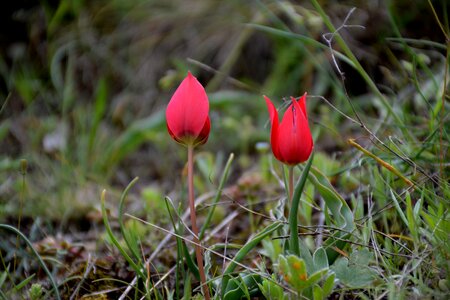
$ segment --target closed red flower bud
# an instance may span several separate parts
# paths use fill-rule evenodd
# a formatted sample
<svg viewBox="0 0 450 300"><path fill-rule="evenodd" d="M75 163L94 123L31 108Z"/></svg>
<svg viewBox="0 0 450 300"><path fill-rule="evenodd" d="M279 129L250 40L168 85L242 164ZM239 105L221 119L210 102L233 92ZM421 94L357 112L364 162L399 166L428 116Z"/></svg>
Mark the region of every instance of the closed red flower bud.
<svg viewBox="0 0 450 300"><path fill-rule="evenodd" d="M306 107L306 93L297 101L295 98L291 97L292 103L287 109L280 124L279 122L278 113L275 107L269 98L264 95L269 112L271 123L271 141L272 151L275 157L280 161L288 165L295 165L306 161L311 154L313 147L313 142L308 122Z"/></svg>
<svg viewBox="0 0 450 300"><path fill-rule="evenodd" d="M172 97L167 107L166 114L166 122L169 134L177 142L186 146L196 146L206 143L210 132L209 105L208 98L204 88L196 78L189 72L187 76L181 83Z"/></svg>

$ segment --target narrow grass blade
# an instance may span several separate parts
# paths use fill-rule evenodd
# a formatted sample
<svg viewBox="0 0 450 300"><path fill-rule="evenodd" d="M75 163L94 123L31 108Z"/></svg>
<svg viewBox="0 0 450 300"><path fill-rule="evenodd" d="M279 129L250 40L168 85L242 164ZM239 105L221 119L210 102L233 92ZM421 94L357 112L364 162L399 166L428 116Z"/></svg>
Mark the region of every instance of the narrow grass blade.
<svg viewBox="0 0 450 300"><path fill-rule="evenodd" d="M17 291L19 291L31 281L35 276L35 274L32 274L32 275L26 278L13 288Z"/></svg>
<svg viewBox="0 0 450 300"><path fill-rule="evenodd" d="M408 226L408 221L399 203L395 194L392 189L390 189L391 197L398 213L400 217L406 226Z"/></svg>
<svg viewBox="0 0 450 300"><path fill-rule="evenodd" d="M129 234L127 234L126 229L123 222L123 213L125 200L129 191L139 179L139 177L136 177L130 182L123 192L120 198L118 216L118 221L121 233L126 244L128 248L134 257L138 262L138 264L141 264L141 256L140 256L137 244Z"/></svg>
<svg viewBox="0 0 450 300"><path fill-rule="evenodd" d="M232 153L231 153L226 164L218 186L217 192L211 206L211 208L208 213L208 214L199 234L199 240L201 241L204 236L206 229L208 228L216 206L222 194L224 184L228 178L228 174L231 166L231 164L234 158L234 154Z"/></svg>
<svg viewBox="0 0 450 300"><path fill-rule="evenodd" d="M199 280L200 280L200 276L198 268L189 252L185 243L180 237L182 234L179 229L179 228L176 224L175 220L173 217L169 203L171 202L169 200L166 196L165 201L165 202L169 215L171 221L173 226L177 243L177 246L179 246L184 257L187 265L189 269L195 277Z"/></svg>
<svg viewBox="0 0 450 300"><path fill-rule="evenodd" d="M416 219L415 216L411 198L410 194L407 192L405 197L406 203L406 212L408 223L408 227L410 231L415 243L417 243L419 239L418 236L418 230L419 226L420 218Z"/></svg>
<svg viewBox="0 0 450 300"><path fill-rule="evenodd" d="M102 214L104 225L108 235L112 242L114 244L121 254L127 261L141 278L145 279L146 277L142 270L134 261L123 248L114 234L111 229L107 215L107 212L105 206L105 202L106 190L103 190L102 194L101 195L101 206Z"/></svg>
<svg viewBox="0 0 450 300"><path fill-rule="evenodd" d="M185 278L184 287L184 299L191 299L192 294L191 283L191 276L190 278L189 274L187 270L184 277Z"/></svg>
<svg viewBox="0 0 450 300"><path fill-rule="evenodd" d="M18 230L14 227L6 224L0 224L0 228L2 228L6 230L11 231L15 234L21 237L26 243L38 260L39 263L48 277L54 290L55 295L56 299L60 300L61 298L58 290L58 286L55 281L51 273L46 266L44 262L39 254L33 246L33 245L23 233Z"/></svg>

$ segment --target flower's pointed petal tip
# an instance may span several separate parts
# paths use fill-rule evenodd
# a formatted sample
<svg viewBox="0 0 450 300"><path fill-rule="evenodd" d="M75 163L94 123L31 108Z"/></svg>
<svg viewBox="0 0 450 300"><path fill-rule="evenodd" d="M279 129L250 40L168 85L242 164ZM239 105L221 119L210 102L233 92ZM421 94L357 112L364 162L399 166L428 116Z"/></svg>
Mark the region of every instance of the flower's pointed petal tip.
<svg viewBox="0 0 450 300"><path fill-rule="evenodd" d="M186 80L186 81L190 83L188 84L196 84L193 82L198 82L197 78L189 71L188 70L188 74L184 80Z"/></svg>
<svg viewBox="0 0 450 300"><path fill-rule="evenodd" d="M268 97L264 95L264 98L266 102L266 104L268 108L270 113L272 114L272 110L276 110L274 105L270 99L269 97L268 99Z"/></svg>
<svg viewBox="0 0 450 300"><path fill-rule="evenodd" d="M301 99L297 101L295 97L291 96L292 104L290 105L293 105L295 109L302 110L303 110L300 103L298 103L302 101L302 97Z"/></svg>
<svg viewBox="0 0 450 300"><path fill-rule="evenodd" d="M299 102L301 102L306 101L307 96L307 92L305 92L300 98L298 101Z"/></svg>
<svg viewBox="0 0 450 300"><path fill-rule="evenodd" d="M266 96L264 94L264 98L266 102L266 103L269 113L270 119L273 126L274 120L278 125L278 113L274 105L270 99Z"/></svg>
<svg viewBox="0 0 450 300"><path fill-rule="evenodd" d="M299 100L296 102L299 103L300 107L304 114L307 119L306 101L307 93L306 91L303 96L301 96Z"/></svg>

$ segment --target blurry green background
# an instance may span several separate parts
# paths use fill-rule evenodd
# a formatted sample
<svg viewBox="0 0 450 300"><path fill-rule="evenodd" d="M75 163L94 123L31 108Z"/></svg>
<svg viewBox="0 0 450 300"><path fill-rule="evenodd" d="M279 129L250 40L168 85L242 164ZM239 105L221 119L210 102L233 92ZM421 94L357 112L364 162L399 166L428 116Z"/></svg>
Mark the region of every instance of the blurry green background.
<svg viewBox="0 0 450 300"><path fill-rule="evenodd" d="M21 197L25 199L22 216L55 221L63 228L72 219L90 220L92 212L98 211L100 191L104 188L119 192L135 175L141 177L138 189L158 198L180 188L185 149L174 143L166 132L164 116L165 107L177 85L190 69L206 87L210 98L212 129L209 142L201 148L203 191L217 182L216 174L231 151L237 154L234 179L258 161L257 142L269 142L268 117L262 95L267 95L279 105L290 96L300 96L306 91L313 96L321 95L346 114L353 116L322 35L329 31L309 1L187 1L177 0L155 1L133 0L91 1L22 1L2 2L0 36L0 221L16 223ZM335 27L340 26L352 7L358 7L346 24L360 25L366 28L349 27L340 32L371 78L388 98L394 110L417 139L404 140L401 127L391 121L383 122L386 109L357 71L338 58L349 95L369 128L375 128L382 139L392 136L408 155L413 155L423 139L430 142L415 162L438 172L438 162L432 155L439 152L436 134L429 140L429 133L436 131L445 58L444 38L427 1L320 1ZM338 113L320 98L310 97L307 103L317 150L327 157L339 160L339 165L351 165L354 156L345 142L350 137L362 138L369 143L367 133ZM445 1L431 1L446 23L448 6ZM407 43L399 37L420 40ZM339 45L333 44L334 49L340 51ZM19 162L26 160L26 168Z"/></svg>

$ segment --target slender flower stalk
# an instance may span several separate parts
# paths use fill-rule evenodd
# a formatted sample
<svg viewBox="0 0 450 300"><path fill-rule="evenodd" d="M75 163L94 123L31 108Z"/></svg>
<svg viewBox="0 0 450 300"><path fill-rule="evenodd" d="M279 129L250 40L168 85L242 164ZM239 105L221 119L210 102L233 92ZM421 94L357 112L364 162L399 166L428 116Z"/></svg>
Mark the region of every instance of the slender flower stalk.
<svg viewBox="0 0 450 300"><path fill-rule="evenodd" d="M302 174L296 187L292 198L291 207L289 214L288 221L290 229L290 238L289 245L291 252L300 257L300 251L298 233L298 211L300 204L300 200L308 175L313 160L313 156L312 154L306 164Z"/></svg>
<svg viewBox="0 0 450 300"><path fill-rule="evenodd" d="M208 286L206 283L206 278L203 265L203 256L198 235L199 237L199 231L197 226L195 206L194 190L193 175L193 154L194 148L191 144L188 147L188 189L189 201L191 224L192 230L194 235L193 239L195 246L196 257L202 286L203 293L205 297L205 299L209 300L210 298Z"/></svg>
<svg viewBox="0 0 450 300"><path fill-rule="evenodd" d="M288 169L288 183L289 201L292 202L292 201L294 186L293 166L289 166Z"/></svg>
<svg viewBox="0 0 450 300"><path fill-rule="evenodd" d="M203 263L203 254L199 239L199 231L197 226L195 204L193 178L193 155L194 147L204 144L208 139L210 130L209 107L208 97L203 87L197 79L189 72L187 76L182 82L173 95L167 107L166 114L166 123L169 134L175 141L187 147L188 151L188 187L189 205L193 238L195 245L195 250L203 294L206 300L210 299L209 289L207 283Z"/></svg>

